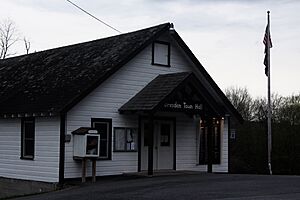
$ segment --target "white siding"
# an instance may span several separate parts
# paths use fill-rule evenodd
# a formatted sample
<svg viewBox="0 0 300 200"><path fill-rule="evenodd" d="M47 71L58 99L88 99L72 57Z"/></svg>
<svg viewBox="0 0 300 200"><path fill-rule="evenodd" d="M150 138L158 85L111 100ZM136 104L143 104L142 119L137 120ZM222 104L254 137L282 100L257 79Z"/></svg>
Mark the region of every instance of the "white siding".
<svg viewBox="0 0 300 200"><path fill-rule="evenodd" d="M21 119L0 119L0 177L13 178L19 179L52 182L58 182L59 144L59 118L35 118L35 151L34 160L24 160L20 159L21 153Z"/></svg>
<svg viewBox="0 0 300 200"><path fill-rule="evenodd" d="M198 153L199 149L197 147L197 143L199 144L197 133L197 122L191 118L185 117L183 114L181 117L177 117L176 138L177 145L176 154L176 160L177 170L188 170L203 171L207 171L207 165L198 165L198 158L199 154ZM228 131L227 120L222 120L221 127L221 163L213 165L213 172L228 172Z"/></svg>
<svg viewBox="0 0 300 200"><path fill-rule="evenodd" d="M170 63L171 67L167 67L151 65L152 53L152 44L147 47L134 58L98 87L67 113L67 134L71 134L72 131L82 126L90 126L91 122L91 118L111 118L113 127L138 127L138 120L137 116L120 115L117 110L158 75L162 74L189 71L195 71L188 60L183 56L182 51L177 48L177 46L171 43L171 58ZM178 155L178 169L201 169L196 164L196 144L195 139L196 133L193 119L187 118L180 118L178 121L177 151ZM116 153L112 152L112 160L104 160L97 161L97 176L113 174L120 174L124 172L136 172L138 164L138 156L137 152L120 152ZM65 158L65 178L81 177L81 163L73 160L73 143L72 139L70 143L66 143ZM162 41L168 41L168 37L159 38ZM88 176L90 173L90 167L88 167ZM224 158L228 153L223 153ZM228 140L224 136L224 142ZM222 168L216 165L216 168L220 169Z"/></svg>

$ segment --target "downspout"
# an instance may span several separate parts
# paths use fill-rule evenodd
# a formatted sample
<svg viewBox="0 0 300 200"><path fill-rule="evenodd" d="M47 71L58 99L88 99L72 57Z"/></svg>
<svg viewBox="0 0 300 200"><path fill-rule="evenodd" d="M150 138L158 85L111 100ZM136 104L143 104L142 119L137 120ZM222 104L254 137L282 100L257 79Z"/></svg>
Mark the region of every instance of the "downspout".
<svg viewBox="0 0 300 200"><path fill-rule="evenodd" d="M65 113L61 113L60 116L60 140L59 157L59 184L58 182L59 187L63 187L64 182L64 178L65 160L65 136L66 124L65 119L66 121L66 115Z"/></svg>

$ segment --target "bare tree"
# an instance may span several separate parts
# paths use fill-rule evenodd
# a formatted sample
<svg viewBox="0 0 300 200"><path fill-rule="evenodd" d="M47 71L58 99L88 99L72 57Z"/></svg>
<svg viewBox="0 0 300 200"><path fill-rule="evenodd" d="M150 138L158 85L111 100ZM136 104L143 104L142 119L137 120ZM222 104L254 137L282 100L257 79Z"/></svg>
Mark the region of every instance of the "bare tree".
<svg viewBox="0 0 300 200"><path fill-rule="evenodd" d="M14 22L8 19L9 20L4 20L0 25L0 59L3 59L11 55L14 55L14 53L10 53L10 49L12 45L18 41L17 32Z"/></svg>
<svg viewBox="0 0 300 200"><path fill-rule="evenodd" d="M299 125L300 123L300 94L298 95L292 95L284 98L284 100L283 104L280 109L280 119L279 117L280 122L289 122L291 126L292 125Z"/></svg>
<svg viewBox="0 0 300 200"><path fill-rule="evenodd" d="M238 110L245 120L249 121L253 121L262 122L267 120L267 102L266 98L259 97L255 99L252 98L246 88L231 87L225 90L226 95L236 109ZM272 101L272 121L276 123L288 123L293 126L294 125L300 125L300 94L284 97L278 94L273 93L271 97Z"/></svg>
<svg viewBox="0 0 300 200"><path fill-rule="evenodd" d="M24 39L23 39L26 51L26 54L29 54L29 52L31 45L30 47L31 44L29 40L24 37Z"/></svg>
<svg viewBox="0 0 300 200"><path fill-rule="evenodd" d="M267 103L266 98L258 98L253 101L253 117L254 115L253 121L259 121L261 122L267 120Z"/></svg>
<svg viewBox="0 0 300 200"><path fill-rule="evenodd" d="M263 121L267 120L267 99L265 98L259 97L253 101L253 117L254 115L253 121ZM281 95L274 93L271 95L272 103L271 107L272 117L272 121L275 122L280 122L281 114L282 116L281 110L283 106L285 99Z"/></svg>
<svg viewBox="0 0 300 200"><path fill-rule="evenodd" d="M249 121L253 120L253 100L247 89L248 88L244 88L232 87L225 90L225 93L227 97L231 102L233 105L239 112L242 115L245 120Z"/></svg>

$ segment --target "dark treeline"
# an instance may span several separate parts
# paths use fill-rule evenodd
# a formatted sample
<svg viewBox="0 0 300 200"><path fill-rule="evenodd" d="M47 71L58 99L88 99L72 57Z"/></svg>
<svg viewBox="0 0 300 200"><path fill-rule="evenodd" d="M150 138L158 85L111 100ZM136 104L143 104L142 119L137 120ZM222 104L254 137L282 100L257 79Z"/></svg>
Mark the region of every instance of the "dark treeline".
<svg viewBox="0 0 300 200"><path fill-rule="evenodd" d="M230 173L256 173L263 174L268 173L267 162L267 103L266 98L253 98L251 96L246 88L230 88L225 91L228 98L243 117L245 121L244 123L236 127L236 138L230 140ZM274 174L300 174L300 93L297 95L292 95L284 97L277 94L272 94L272 166Z"/></svg>
<svg viewBox="0 0 300 200"><path fill-rule="evenodd" d="M260 122L265 121L267 117L267 102L266 98L255 98L251 97L251 96L246 88L235 88L231 87L231 88L225 90L225 94L234 106L240 113L243 117L245 121ZM300 125L300 93L297 95L292 95L284 97L280 95L276 94L272 94L271 100L272 104L271 109L272 107L272 123L289 123L292 125Z"/></svg>

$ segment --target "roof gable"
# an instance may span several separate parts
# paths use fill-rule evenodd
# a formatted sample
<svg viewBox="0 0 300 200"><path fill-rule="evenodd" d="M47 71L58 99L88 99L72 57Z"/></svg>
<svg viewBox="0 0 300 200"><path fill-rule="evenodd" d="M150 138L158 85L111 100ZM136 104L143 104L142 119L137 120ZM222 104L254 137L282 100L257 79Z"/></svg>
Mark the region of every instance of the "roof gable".
<svg viewBox="0 0 300 200"><path fill-rule="evenodd" d="M137 94L133 97L119 109L119 113L132 113L137 112L152 113L152 114L158 111L172 111L164 104L171 104L173 105L179 103L178 106L187 103L193 107L189 109L185 109L181 106L180 109L173 109L173 111L177 111L184 112L188 114L201 114L211 116L218 117L224 116L224 113L222 109L218 104L212 97L207 90L201 83L199 79L191 72L182 72L178 73L175 73L159 75L154 79L147 85Z"/></svg>
<svg viewBox="0 0 300 200"><path fill-rule="evenodd" d="M58 48L21 56L0 60L0 114L10 113L27 113L42 112L56 114L60 112L65 112L69 109L121 67L160 35L169 29L171 24L168 23L129 33L83 43Z"/></svg>

